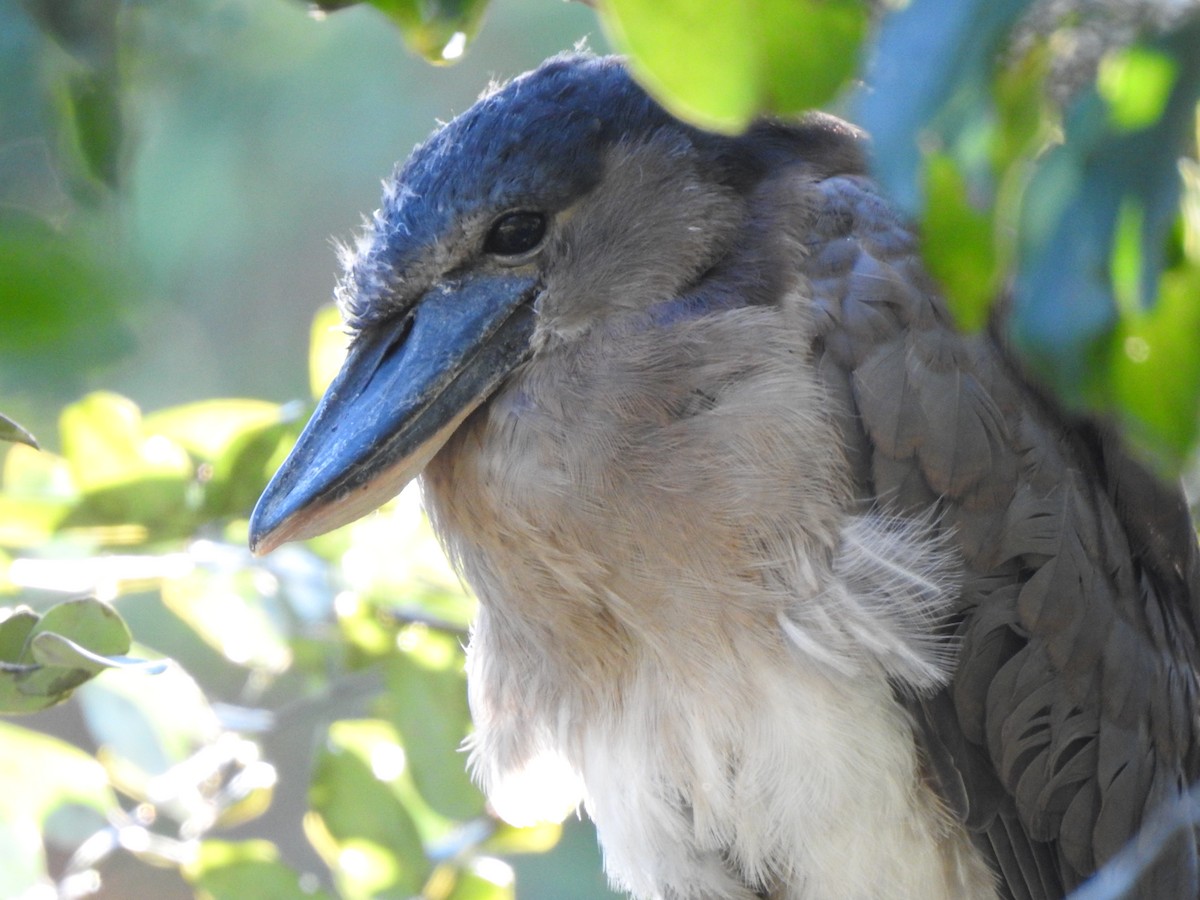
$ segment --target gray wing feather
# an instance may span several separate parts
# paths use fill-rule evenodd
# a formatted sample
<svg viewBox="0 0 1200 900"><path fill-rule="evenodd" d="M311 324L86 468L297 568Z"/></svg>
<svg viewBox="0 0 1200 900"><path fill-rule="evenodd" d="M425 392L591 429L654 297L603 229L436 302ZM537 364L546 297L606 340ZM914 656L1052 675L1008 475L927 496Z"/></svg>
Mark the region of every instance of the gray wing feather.
<svg viewBox="0 0 1200 900"><path fill-rule="evenodd" d="M819 332L815 351L817 368L844 415L840 423L860 497L902 512L925 515L932 507L955 538L968 571L952 627L962 647L954 682L942 695L912 702L931 780L976 834L1012 898L1059 897L1136 836L1146 818L1200 777L1196 624L1200 600L1196 543L1182 498L1122 453L1114 438L1089 423L1069 420L1022 379L994 336L957 334L932 284L919 265L914 236L860 176L836 176L818 183L819 209L801 266L811 285ZM1194 833L1173 842L1138 884L1136 897L1198 896L1197 843Z"/></svg>

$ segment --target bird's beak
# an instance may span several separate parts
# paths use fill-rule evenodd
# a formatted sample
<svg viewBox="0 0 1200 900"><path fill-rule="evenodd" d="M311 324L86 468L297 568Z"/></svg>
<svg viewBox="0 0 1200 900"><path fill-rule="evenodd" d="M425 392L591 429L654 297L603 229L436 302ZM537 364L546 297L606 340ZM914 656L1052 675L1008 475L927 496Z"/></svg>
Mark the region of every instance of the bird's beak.
<svg viewBox="0 0 1200 900"><path fill-rule="evenodd" d="M422 469L464 420L530 352L537 284L531 277L483 276L432 289L407 314L364 330L352 346L348 357L289 455L257 503L250 522L250 549L262 555L286 542L316 536L353 521L387 502Z"/></svg>

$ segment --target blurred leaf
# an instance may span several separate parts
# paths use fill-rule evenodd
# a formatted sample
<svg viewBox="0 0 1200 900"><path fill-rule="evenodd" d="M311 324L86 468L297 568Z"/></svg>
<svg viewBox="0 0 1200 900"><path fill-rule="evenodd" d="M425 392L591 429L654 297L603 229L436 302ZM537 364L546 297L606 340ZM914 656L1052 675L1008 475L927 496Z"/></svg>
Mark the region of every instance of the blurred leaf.
<svg viewBox="0 0 1200 900"><path fill-rule="evenodd" d="M434 64L452 63L460 58L469 42L477 32L488 0L369 0L370 4L381 11L399 25L405 41L412 50ZM328 5L318 1L320 5L338 7L346 5L338 0Z"/></svg>
<svg viewBox="0 0 1200 900"><path fill-rule="evenodd" d="M198 473L204 492L200 515L208 519L248 514L271 473L269 469L282 441L298 426L299 407L242 399L204 401L171 408L146 416L142 429L148 435L160 435L184 447L201 463Z"/></svg>
<svg viewBox="0 0 1200 900"><path fill-rule="evenodd" d="M0 661L7 663L0 671L0 711L14 713L35 711L66 699L72 690L106 668L121 665L120 661L103 658L122 655L129 649L130 635L125 623L110 607L91 597L56 604L39 617L24 608L17 608L0 626ZM25 638L18 649L15 642L22 633Z"/></svg>
<svg viewBox="0 0 1200 900"><path fill-rule="evenodd" d="M1134 131L1154 125L1162 116L1178 73L1178 64L1168 55L1146 46L1134 46L1112 53L1103 60L1098 73L1097 90L1108 106L1112 126L1118 131Z"/></svg>
<svg viewBox="0 0 1200 900"><path fill-rule="evenodd" d="M233 570L219 569L214 572L196 570L184 577L169 580L162 587L163 602L206 642L234 664L275 673L283 672L291 662L287 627L277 616L271 616L255 584L255 572L247 567Z"/></svg>
<svg viewBox="0 0 1200 900"><path fill-rule="evenodd" d="M1165 273L1161 281L1158 302L1147 311L1136 310L1121 319L1111 343L1110 367L1113 397L1119 409L1126 436L1153 461L1169 475L1174 476L1194 446L1200 433L1200 355L1195 351L1200 344L1200 266L1192 265Z"/></svg>
<svg viewBox="0 0 1200 900"><path fill-rule="evenodd" d="M1031 158L1043 149L1050 139L1055 123L1053 111L1046 98L1045 83L1052 55L1044 42L1037 42L1021 57L1009 60L1009 64L996 73L992 83L992 95L996 111L997 126L991 140L992 168L1003 179L1011 168L1022 158Z"/></svg>
<svg viewBox="0 0 1200 900"><path fill-rule="evenodd" d="M514 877L511 867L499 860L484 858L475 860L475 866L471 869L459 870L453 889L446 896L446 900L515 900Z"/></svg>
<svg viewBox="0 0 1200 900"><path fill-rule="evenodd" d="M162 539L188 533L193 529L194 504L188 501L195 473L193 463L183 447L162 435L145 435L140 411L132 401L112 393L96 392L64 409L60 421L62 446L75 481L86 496L62 524L72 527L136 523L156 526Z"/></svg>
<svg viewBox="0 0 1200 900"><path fill-rule="evenodd" d="M187 479L191 474L191 463L182 447L160 436L149 439L144 436L140 410L131 400L113 393L96 392L67 407L61 415L60 425L64 454L71 466L76 483L85 491L108 487L148 476Z"/></svg>
<svg viewBox="0 0 1200 900"><path fill-rule="evenodd" d="M168 663L162 674L149 677L135 671L112 671L80 688L77 695L84 718L94 739L104 750L104 756L118 777L134 782L165 773L174 765L189 757L197 748L215 741L221 730L207 699L192 678L177 665Z"/></svg>
<svg viewBox="0 0 1200 900"><path fill-rule="evenodd" d="M0 413L0 440L25 444L35 449L39 446L33 435L19 424Z"/></svg>
<svg viewBox="0 0 1200 900"><path fill-rule="evenodd" d="M337 875L340 892L347 897L407 898L420 891L431 870L413 820L396 794L372 771L372 746L381 741L397 744L385 723L347 720L332 724L326 745L319 753L310 789L310 801L317 820L309 826L310 839Z"/></svg>
<svg viewBox="0 0 1200 900"><path fill-rule="evenodd" d="M4 457L2 491L0 495L0 545L12 547L40 547L49 541L77 497L69 467L63 458L46 451L36 451L26 445L12 445Z"/></svg>
<svg viewBox="0 0 1200 900"><path fill-rule="evenodd" d="M476 605L449 564L420 506L419 485L412 483L395 500L373 515L350 526L351 544L342 557L345 581L374 609L393 618L402 619L407 615L417 620L423 615L465 632L474 616ZM404 554L393 552L396 546L406 547Z"/></svg>
<svg viewBox="0 0 1200 900"><path fill-rule="evenodd" d="M926 160L926 213L924 223L924 257L930 271L945 290L947 301L960 327L969 330L978 330L986 324L992 301L999 291L1004 272L997 255L996 242L990 210L978 210L971 204L966 180L952 158L938 154Z"/></svg>
<svg viewBox="0 0 1200 900"><path fill-rule="evenodd" d="M120 187L122 171L123 125L116 69L75 73L68 77L66 85L66 100L77 146L87 172L92 178L113 189Z"/></svg>
<svg viewBox="0 0 1200 900"><path fill-rule="evenodd" d="M956 95L965 98L977 118L990 102L990 73L1000 45L1031 0L959 0L953 4L937 0L913 0L907 6L887 14L882 23L868 72L868 89L860 95L856 119L872 136L873 170L889 195L908 215L918 214L921 195L918 182L921 140Z"/></svg>
<svg viewBox="0 0 1200 900"><path fill-rule="evenodd" d="M199 459L208 462L215 462L227 453L231 445L250 434L279 423L283 418L280 406L266 401L247 399L212 399L177 406L146 415L141 427L143 433L163 436L180 445Z"/></svg>
<svg viewBox="0 0 1200 900"><path fill-rule="evenodd" d="M64 501L14 498L5 493L0 493L0 545L21 548L36 548L46 544L69 512L70 504Z"/></svg>
<svg viewBox="0 0 1200 900"><path fill-rule="evenodd" d="M532 826L517 827L501 821L497 823L497 828L484 844L483 848L486 852L499 855L534 853L543 853L553 848L559 841L563 832L562 822L541 822Z"/></svg>
<svg viewBox="0 0 1200 900"><path fill-rule="evenodd" d="M195 858L181 869L185 877L199 892L200 897L215 900L242 900L251 896L260 900L295 900L300 897L309 897L322 900L330 896L323 891L310 891L302 889L298 874L280 861L278 849L270 842L263 840L244 841L235 843L207 839L201 843Z"/></svg>
<svg viewBox="0 0 1200 900"><path fill-rule="evenodd" d="M38 824L26 818L13 820L0 813L0 896L10 898L36 897L39 892L53 891L47 869L44 848Z"/></svg>
<svg viewBox="0 0 1200 900"><path fill-rule="evenodd" d="M344 328L340 312L335 304L326 304L319 309L315 315L310 329L309 370L310 389L314 398L321 397L340 369L345 359L349 340Z"/></svg>
<svg viewBox="0 0 1200 900"><path fill-rule="evenodd" d="M98 763L85 753L61 740L0 721L0 770L4 778L4 790L0 792L0 897L30 896L31 878L44 877L44 854L40 833L48 816L69 804L78 804L105 814L117 810L116 800Z"/></svg>
<svg viewBox="0 0 1200 900"><path fill-rule="evenodd" d="M436 811L450 818L465 819L481 814L485 801L466 773L466 761L459 749L470 728L463 654L456 638L419 625L412 625L402 630L397 642L404 652L388 658L384 664L386 690L377 703L379 712L395 725L402 738L413 779L423 799Z"/></svg>
<svg viewBox="0 0 1200 900"><path fill-rule="evenodd" d="M867 9L860 0L657 0L610 0L600 6L600 17L614 44L630 56L632 70L662 104L679 116L703 127L726 132L739 132L761 113L793 114L827 103L855 71L859 44L867 27Z"/></svg>
<svg viewBox="0 0 1200 900"><path fill-rule="evenodd" d="M125 295L108 247L101 249L91 236L55 230L33 216L8 208L0 208L0 307L4 312L4 326L0 331L0 381L21 390L78 390L85 372L126 354L134 345L124 319Z"/></svg>
<svg viewBox="0 0 1200 900"><path fill-rule="evenodd" d="M1011 327L1022 355L1067 404L1107 407L1111 399L1106 376L1110 342L1118 325L1118 286L1126 308L1144 308L1157 293L1167 234L1177 216L1181 182L1177 162L1194 138L1197 100L1200 96L1200 19L1194 20L1156 43L1151 50L1174 61L1176 74L1160 120L1132 132L1120 121L1132 113L1115 113L1106 96L1122 97L1143 87L1153 88L1162 66L1118 66L1103 92L1088 90L1075 105L1067 121L1065 142L1047 154L1025 193L1021 222L1021 241Z"/></svg>
<svg viewBox="0 0 1200 900"><path fill-rule="evenodd" d="M67 462L63 457L44 450L38 451L24 445L15 445L9 448L4 458L2 486L5 494L25 498L51 498L74 499L77 493Z"/></svg>
<svg viewBox="0 0 1200 900"><path fill-rule="evenodd" d="M30 633L40 618L37 613L25 606L0 609L0 661L12 663L17 662L24 648Z"/></svg>

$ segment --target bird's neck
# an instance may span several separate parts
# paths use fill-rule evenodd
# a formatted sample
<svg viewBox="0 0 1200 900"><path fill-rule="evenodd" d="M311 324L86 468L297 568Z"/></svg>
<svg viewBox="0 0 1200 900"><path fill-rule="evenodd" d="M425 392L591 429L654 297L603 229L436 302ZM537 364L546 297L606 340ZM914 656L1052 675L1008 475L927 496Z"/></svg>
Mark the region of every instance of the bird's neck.
<svg viewBox="0 0 1200 900"><path fill-rule="evenodd" d="M837 850L862 823L846 810L868 816L880 790L895 799L920 788L909 720L892 695L893 680L922 690L945 679L946 658L918 638L944 606L952 581L939 545L922 530L854 514L837 432L825 414L827 398L812 369L801 306L785 303L675 318L669 339L647 327L609 328L535 360L452 438L425 471L425 492L436 526L483 605L468 654L476 771L493 789L546 753L562 758L583 780L617 879L659 869L658 883L628 884L646 896L698 876L696 857L742 856L728 890L704 896L742 897L757 867L811 868L822 863L788 854L783 845ZM925 887L943 877L934 831L944 824L932 804L927 819L913 819L900 801L878 837L894 849L894 864ZM780 764L814 771L814 796L779 798L769 769ZM668 823L661 833L626 832L638 795L663 808L645 814ZM864 758L844 758L845 735L860 727L872 735ZM783 803L790 823L764 836L760 821ZM724 821L737 809L758 810L736 822ZM682 854L678 873L667 872L672 853ZM907 867L904 858L921 854L924 868ZM646 846L672 846L645 860ZM622 787L624 772L643 781ZM869 548L891 547L881 559Z"/></svg>

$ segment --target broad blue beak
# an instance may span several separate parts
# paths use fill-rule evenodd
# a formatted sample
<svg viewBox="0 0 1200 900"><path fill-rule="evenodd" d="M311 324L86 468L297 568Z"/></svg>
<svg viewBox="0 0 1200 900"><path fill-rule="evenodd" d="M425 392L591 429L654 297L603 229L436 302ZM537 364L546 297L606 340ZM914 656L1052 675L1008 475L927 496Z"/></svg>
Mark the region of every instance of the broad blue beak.
<svg viewBox="0 0 1200 900"><path fill-rule="evenodd" d="M465 419L529 356L534 320L532 302L539 288L534 278L512 276L478 276L431 289L409 312L368 328L354 341L343 367L326 392L293 449L260 498L250 520L250 548L262 555L286 542L316 536L360 518L394 497L430 460Z"/></svg>

